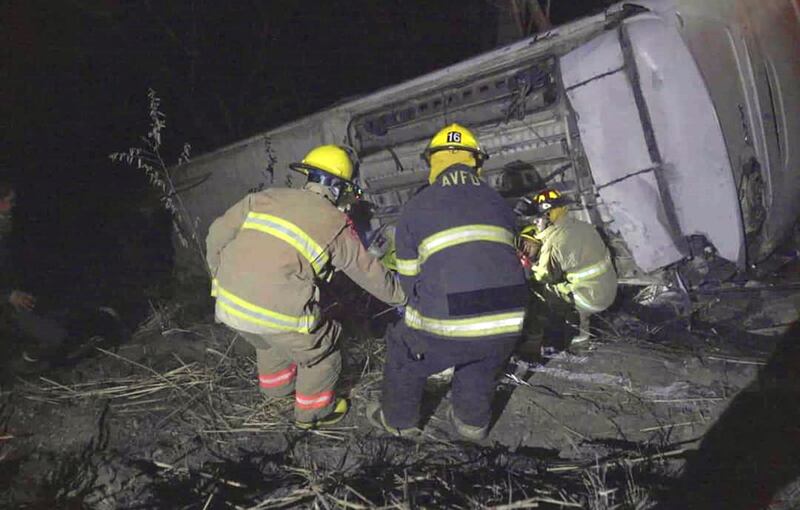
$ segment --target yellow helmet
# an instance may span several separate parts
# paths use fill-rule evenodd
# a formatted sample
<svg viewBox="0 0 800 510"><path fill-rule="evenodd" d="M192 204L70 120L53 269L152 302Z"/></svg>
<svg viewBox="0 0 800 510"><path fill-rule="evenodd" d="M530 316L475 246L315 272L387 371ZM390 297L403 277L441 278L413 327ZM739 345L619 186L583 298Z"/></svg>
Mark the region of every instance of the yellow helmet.
<svg viewBox="0 0 800 510"><path fill-rule="evenodd" d="M350 182L353 178L354 169L352 161L348 153L341 147L334 145L322 145L313 149L298 163L292 163L289 165L291 169L307 175L309 170L316 170L324 172L343 180Z"/></svg>
<svg viewBox="0 0 800 510"><path fill-rule="evenodd" d="M422 159L430 164L430 157L432 153L444 150L463 150L473 153L478 167L490 156L480 147L474 135L466 128L456 123L447 126L434 135L426 148L421 155Z"/></svg>
<svg viewBox="0 0 800 510"><path fill-rule="evenodd" d="M537 233L535 225L530 225L523 227L518 237L532 240L536 240L536 235Z"/></svg>

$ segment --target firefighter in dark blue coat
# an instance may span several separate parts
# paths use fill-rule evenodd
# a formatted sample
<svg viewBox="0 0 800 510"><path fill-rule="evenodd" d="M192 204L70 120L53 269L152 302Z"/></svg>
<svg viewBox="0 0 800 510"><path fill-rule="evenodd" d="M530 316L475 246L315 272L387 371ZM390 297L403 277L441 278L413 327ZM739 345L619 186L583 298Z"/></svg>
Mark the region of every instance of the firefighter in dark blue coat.
<svg viewBox="0 0 800 510"><path fill-rule="evenodd" d="M457 432L464 438L478 440L485 438L489 430L492 403L498 374L505 366L520 336L528 298L525 276L515 251L515 219L511 209L499 194L480 178L481 163L488 157L470 131L457 124L451 124L435 135L422 155L430 167L429 184L405 205L396 229L397 269L408 300L403 321L387 335L387 352L381 402L369 404L367 415L373 424L395 435L410 436L419 434L420 406L427 377L451 367L455 369L452 384L450 417Z"/></svg>

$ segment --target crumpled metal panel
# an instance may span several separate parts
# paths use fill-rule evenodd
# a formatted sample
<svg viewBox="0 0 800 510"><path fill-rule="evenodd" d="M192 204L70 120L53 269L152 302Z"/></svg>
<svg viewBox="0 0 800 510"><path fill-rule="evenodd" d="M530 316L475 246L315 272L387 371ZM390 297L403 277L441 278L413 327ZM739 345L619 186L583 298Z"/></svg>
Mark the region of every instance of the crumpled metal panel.
<svg viewBox="0 0 800 510"><path fill-rule="evenodd" d="M612 212L614 219L610 227L620 233L631 252L637 265L645 272L650 272L681 259L683 255L676 247L670 236L670 232L662 209L658 185L651 172L634 176L601 190L599 195Z"/></svg>
<svg viewBox="0 0 800 510"><path fill-rule="evenodd" d="M770 254L789 232L800 214L800 151L795 150L800 144L800 61L797 54L800 47L800 4L795 0L679 0L678 7L681 23L679 29L702 73L719 116L734 171L744 175L737 178L737 183L742 182L743 210L748 237L749 263L758 262Z"/></svg>
<svg viewBox="0 0 800 510"><path fill-rule="evenodd" d="M676 29L655 15L642 15L626 21L625 26L631 45L639 77L639 85L646 103L655 138L666 170L661 173L668 188L682 235L704 235L716 248L722 257L743 266L745 259L744 234L737 192L724 140L714 107L698 68Z"/></svg>
<svg viewBox="0 0 800 510"><path fill-rule="evenodd" d="M563 56L560 61L564 87L569 89L596 78L621 69L624 64L624 60L621 48L618 41L618 35L616 31L607 31Z"/></svg>
<svg viewBox="0 0 800 510"><path fill-rule="evenodd" d="M617 73L568 91L568 96L577 114L581 141L588 157L595 184L599 187L633 173L653 167L656 163L652 161L646 144L642 126L630 86L625 76L621 73Z"/></svg>
<svg viewBox="0 0 800 510"><path fill-rule="evenodd" d="M646 273L681 259L682 254L673 241L673 233L663 211L658 185L652 172L638 173L654 167L646 142L640 117L629 80L621 69L623 59L617 31L605 34L565 55L561 60L561 70L568 97L576 114L581 141L590 164L591 172L601 198L614 220L607 228L619 232L629 247L636 263ZM616 68L620 71L608 74Z"/></svg>

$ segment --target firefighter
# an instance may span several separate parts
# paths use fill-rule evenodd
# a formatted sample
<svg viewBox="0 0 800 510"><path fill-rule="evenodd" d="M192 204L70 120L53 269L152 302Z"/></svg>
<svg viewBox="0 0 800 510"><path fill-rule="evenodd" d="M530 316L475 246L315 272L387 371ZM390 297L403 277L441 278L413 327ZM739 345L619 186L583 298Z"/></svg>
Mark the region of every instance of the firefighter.
<svg viewBox="0 0 800 510"><path fill-rule="evenodd" d="M617 276L611 261L609 251L596 229L591 224L570 217L567 210L568 200L555 189L545 189L530 196L521 198L515 206L515 213L526 222L531 222L521 230L519 245L523 255L532 261L531 274L536 298L531 301L525 332L525 344L536 346L537 354L543 340L545 321L549 323L556 317L562 322L578 324L578 332L568 343L567 348L581 348L590 338L589 317L608 308L615 301L617 286ZM539 304L543 300L549 313L542 314Z"/></svg>
<svg viewBox="0 0 800 510"><path fill-rule="evenodd" d="M312 149L301 162L289 166L308 177L303 189L273 188L248 195L210 225L207 241L207 262L213 278L212 293L216 298L215 318L237 331L256 349L259 386L263 394L274 397L294 395L295 425L302 429L319 428L335 424L343 418L349 407L347 399L335 397L334 390L341 368L341 357L337 343L341 330L340 324L320 317L318 283L331 278L333 270L341 270L357 284L384 302L395 305L404 304L405 296L395 277L365 250L347 216L336 207L353 185L353 164L347 152L336 145L324 145Z"/></svg>
<svg viewBox="0 0 800 510"><path fill-rule="evenodd" d="M452 124L436 133L421 156L430 166L429 185L421 190L404 206L396 228L396 262L401 283L408 297L403 320L387 336L387 349L381 402L372 402L367 409L368 419L377 427L399 437L420 435L420 406L427 377L453 367L451 420L458 434L470 440L481 440L488 434L491 404L499 371L504 368L522 329L527 298L527 286L522 268L516 256L514 241L515 217L503 198L480 177L481 165L487 156L471 132L458 124Z"/></svg>

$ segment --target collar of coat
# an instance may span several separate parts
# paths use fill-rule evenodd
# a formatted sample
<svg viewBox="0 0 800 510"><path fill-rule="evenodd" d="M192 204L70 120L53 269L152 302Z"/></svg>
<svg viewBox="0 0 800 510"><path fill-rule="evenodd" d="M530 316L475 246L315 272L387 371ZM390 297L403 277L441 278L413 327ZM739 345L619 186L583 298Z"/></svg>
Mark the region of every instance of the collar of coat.
<svg viewBox="0 0 800 510"><path fill-rule="evenodd" d="M322 196L328 200L335 205L336 200L332 192L329 187L320 184L315 182L309 182L304 185L303 189L317 194Z"/></svg>
<svg viewBox="0 0 800 510"><path fill-rule="evenodd" d="M535 237L544 243L550 237L558 230L565 227L569 223L573 221L571 217L567 213L562 216L548 226L541 232L536 234Z"/></svg>
<svg viewBox="0 0 800 510"><path fill-rule="evenodd" d="M480 179L477 174L476 168L465 164L457 163L446 167L436 179L435 183L443 186L443 180L461 172L466 172L470 177L475 179L475 181L479 181ZM452 182L456 183L463 182L455 178ZM477 182L473 182L475 185Z"/></svg>

